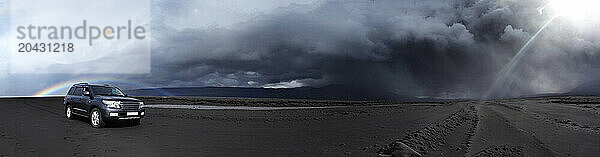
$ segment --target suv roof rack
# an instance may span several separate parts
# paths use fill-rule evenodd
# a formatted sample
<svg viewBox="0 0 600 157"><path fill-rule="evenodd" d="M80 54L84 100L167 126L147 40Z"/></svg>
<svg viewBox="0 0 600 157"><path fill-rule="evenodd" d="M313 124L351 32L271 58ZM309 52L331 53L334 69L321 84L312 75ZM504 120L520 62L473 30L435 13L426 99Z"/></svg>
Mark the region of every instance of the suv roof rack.
<svg viewBox="0 0 600 157"><path fill-rule="evenodd" d="M88 85L90 83L84 82L80 83L76 83L75 85Z"/></svg>

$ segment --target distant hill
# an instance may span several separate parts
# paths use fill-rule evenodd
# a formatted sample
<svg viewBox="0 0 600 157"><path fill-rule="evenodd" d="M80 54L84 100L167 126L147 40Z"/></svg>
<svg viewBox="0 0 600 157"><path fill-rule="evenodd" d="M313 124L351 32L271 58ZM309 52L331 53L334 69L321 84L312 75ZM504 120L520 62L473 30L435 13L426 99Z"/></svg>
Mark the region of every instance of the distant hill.
<svg viewBox="0 0 600 157"><path fill-rule="evenodd" d="M133 96L191 96L214 97L231 97L254 98L277 98L300 99L333 100L391 100L400 101L419 100L424 101L424 99L418 99L411 97L402 96L389 92L368 90L357 88L340 85L330 85L319 88L310 87L288 88L281 88L277 89L271 88L252 88L230 87L179 87L157 88L138 89L126 90L126 93Z"/></svg>
<svg viewBox="0 0 600 157"><path fill-rule="evenodd" d="M577 87L566 93L564 94L567 95L600 95L600 80L595 80L597 81L593 81L582 84Z"/></svg>

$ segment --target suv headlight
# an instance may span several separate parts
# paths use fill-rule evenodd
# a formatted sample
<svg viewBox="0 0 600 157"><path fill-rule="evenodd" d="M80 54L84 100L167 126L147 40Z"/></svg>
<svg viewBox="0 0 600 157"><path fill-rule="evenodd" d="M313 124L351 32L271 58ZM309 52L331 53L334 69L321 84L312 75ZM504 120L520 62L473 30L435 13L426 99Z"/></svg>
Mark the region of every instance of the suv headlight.
<svg viewBox="0 0 600 157"><path fill-rule="evenodd" d="M143 102L139 102L139 109L145 108L144 107L144 103Z"/></svg>
<svg viewBox="0 0 600 157"><path fill-rule="evenodd" d="M102 101L103 103L107 105L108 108L120 108L120 106L121 102L119 101L103 100Z"/></svg>

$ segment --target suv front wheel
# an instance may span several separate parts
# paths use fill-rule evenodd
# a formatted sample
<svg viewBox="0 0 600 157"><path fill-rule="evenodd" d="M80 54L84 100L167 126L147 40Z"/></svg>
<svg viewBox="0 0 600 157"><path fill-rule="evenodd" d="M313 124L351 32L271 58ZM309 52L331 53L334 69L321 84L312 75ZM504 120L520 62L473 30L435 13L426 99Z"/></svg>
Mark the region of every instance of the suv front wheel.
<svg viewBox="0 0 600 157"><path fill-rule="evenodd" d="M91 110L90 118L92 127L97 128L101 128L105 126L105 122L102 120L102 116L100 110L96 108L95 108Z"/></svg>

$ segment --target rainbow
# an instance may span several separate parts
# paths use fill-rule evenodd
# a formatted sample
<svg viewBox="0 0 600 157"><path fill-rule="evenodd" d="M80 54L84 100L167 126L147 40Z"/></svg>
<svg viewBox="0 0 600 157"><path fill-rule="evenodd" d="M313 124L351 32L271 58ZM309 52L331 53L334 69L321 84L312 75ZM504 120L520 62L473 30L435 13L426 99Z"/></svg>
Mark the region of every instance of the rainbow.
<svg viewBox="0 0 600 157"><path fill-rule="evenodd" d="M69 80L57 83L44 89L37 92L33 95L31 96L35 97L54 96L60 95L64 95L70 87L74 84L83 82L92 83L90 84L97 83L99 84L104 83L108 83L115 84L126 85L138 88L146 88L150 87L141 83L131 82L133 81L118 78L106 77L90 77L86 78L82 78ZM170 96L172 95L159 89L154 90L161 94L166 96Z"/></svg>

